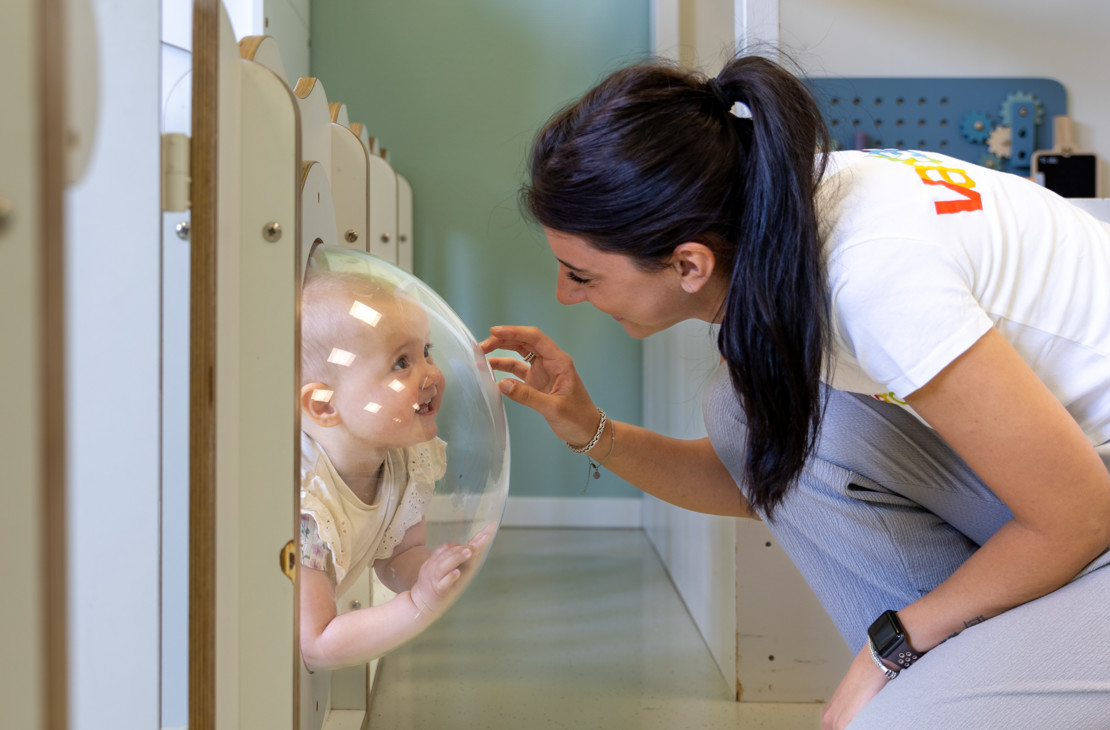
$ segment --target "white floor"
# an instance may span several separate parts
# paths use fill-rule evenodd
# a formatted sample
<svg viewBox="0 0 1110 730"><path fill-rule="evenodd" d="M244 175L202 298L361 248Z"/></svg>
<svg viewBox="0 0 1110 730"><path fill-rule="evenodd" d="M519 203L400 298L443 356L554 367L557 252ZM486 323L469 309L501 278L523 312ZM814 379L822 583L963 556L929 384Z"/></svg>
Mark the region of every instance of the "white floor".
<svg viewBox="0 0 1110 730"><path fill-rule="evenodd" d="M762 728L769 730L803 730L820 727L820 704L737 703L683 605L645 534L639 530L506 528L498 533L485 564L458 603L423 635L383 660L371 713L370 730L471 730L591 728L660 730Z"/></svg>

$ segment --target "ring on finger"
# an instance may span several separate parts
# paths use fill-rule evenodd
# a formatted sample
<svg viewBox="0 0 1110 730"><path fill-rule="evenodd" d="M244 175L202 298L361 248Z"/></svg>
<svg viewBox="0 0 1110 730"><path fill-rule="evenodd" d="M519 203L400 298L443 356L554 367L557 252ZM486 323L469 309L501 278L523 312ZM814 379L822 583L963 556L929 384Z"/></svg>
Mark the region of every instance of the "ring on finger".
<svg viewBox="0 0 1110 730"><path fill-rule="evenodd" d="M531 364L534 359L535 359L536 355L534 352L528 352L523 358L524 362Z"/></svg>

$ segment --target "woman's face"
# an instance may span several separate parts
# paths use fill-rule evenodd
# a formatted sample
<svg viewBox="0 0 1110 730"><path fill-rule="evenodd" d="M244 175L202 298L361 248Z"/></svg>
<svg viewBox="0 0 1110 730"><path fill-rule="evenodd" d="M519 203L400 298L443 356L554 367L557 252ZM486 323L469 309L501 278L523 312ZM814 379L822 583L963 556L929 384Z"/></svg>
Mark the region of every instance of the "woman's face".
<svg viewBox="0 0 1110 730"><path fill-rule="evenodd" d="M683 290L680 269L673 265L657 271L646 271L638 267L630 256L600 251L581 238L545 228L546 237L559 265L556 295L559 302L567 305L588 302L600 311L610 315L634 338L644 338L689 318L703 318L703 313L694 310L700 300Z"/></svg>

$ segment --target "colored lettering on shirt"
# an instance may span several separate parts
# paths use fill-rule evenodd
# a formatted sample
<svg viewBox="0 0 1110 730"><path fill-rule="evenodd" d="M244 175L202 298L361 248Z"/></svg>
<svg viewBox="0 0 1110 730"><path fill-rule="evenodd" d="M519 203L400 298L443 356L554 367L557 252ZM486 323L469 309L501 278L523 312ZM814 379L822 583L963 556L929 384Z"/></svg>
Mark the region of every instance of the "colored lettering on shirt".
<svg viewBox="0 0 1110 730"><path fill-rule="evenodd" d="M941 160L917 151L887 150L869 150L868 155L908 165L914 168L923 182L928 185L939 185L956 194L958 198L934 202L937 215L978 211L983 209L980 192L974 190L976 183L965 170L945 166Z"/></svg>
<svg viewBox="0 0 1110 730"><path fill-rule="evenodd" d="M960 195L962 199L939 201L934 202L938 214L946 214L982 210L981 194L974 190L975 182L969 178L963 170L941 167L914 167L922 180L928 185L940 185ZM959 179L953 179L952 174L958 175Z"/></svg>
<svg viewBox="0 0 1110 730"><path fill-rule="evenodd" d="M905 400L898 398L892 391L887 393L879 394L873 394L872 397L880 401L903 406L907 406L908 404Z"/></svg>

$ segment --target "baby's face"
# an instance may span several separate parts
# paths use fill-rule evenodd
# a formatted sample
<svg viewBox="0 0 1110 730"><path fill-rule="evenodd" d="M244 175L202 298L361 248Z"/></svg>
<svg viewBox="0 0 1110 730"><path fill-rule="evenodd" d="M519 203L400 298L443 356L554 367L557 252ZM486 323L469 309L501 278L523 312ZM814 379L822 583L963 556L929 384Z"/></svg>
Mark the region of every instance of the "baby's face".
<svg viewBox="0 0 1110 730"><path fill-rule="evenodd" d="M353 358L335 386L334 402L352 434L370 446L377 448L405 447L435 438L438 431L436 420L445 385L444 373L433 363L428 318L422 307L399 296L385 301L378 299L352 306L348 342Z"/></svg>

